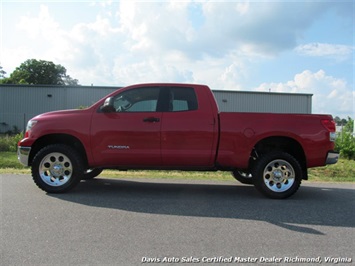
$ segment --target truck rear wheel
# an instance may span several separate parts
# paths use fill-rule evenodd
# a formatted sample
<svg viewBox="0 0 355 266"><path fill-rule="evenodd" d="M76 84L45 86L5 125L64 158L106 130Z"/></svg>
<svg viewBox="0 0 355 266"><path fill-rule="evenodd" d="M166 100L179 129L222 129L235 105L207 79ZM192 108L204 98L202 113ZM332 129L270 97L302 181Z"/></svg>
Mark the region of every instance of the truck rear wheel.
<svg viewBox="0 0 355 266"><path fill-rule="evenodd" d="M263 194L270 198L279 199L287 198L291 196L299 189L301 182L303 173L302 168L296 158L289 154L281 151L272 152L260 157L255 163L252 173L255 187Z"/></svg>
<svg viewBox="0 0 355 266"><path fill-rule="evenodd" d="M82 160L77 152L69 146L62 144L55 144L42 148L35 156L32 165L32 177L37 186L48 193L62 193L68 191L73 188L79 183L84 172Z"/></svg>

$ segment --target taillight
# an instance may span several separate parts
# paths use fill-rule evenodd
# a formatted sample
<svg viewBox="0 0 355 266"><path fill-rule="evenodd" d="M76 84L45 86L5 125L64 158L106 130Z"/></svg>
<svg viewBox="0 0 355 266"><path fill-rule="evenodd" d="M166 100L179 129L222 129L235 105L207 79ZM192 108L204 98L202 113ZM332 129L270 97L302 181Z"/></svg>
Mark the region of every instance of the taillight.
<svg viewBox="0 0 355 266"><path fill-rule="evenodd" d="M334 120L330 119L324 119L322 120L321 121L322 125L329 131L330 135L330 141L335 141L336 137L336 125Z"/></svg>
<svg viewBox="0 0 355 266"><path fill-rule="evenodd" d="M321 120L321 121L323 125L327 130L331 132L335 132L336 130L336 125L334 121L335 120L326 119L325 119Z"/></svg>

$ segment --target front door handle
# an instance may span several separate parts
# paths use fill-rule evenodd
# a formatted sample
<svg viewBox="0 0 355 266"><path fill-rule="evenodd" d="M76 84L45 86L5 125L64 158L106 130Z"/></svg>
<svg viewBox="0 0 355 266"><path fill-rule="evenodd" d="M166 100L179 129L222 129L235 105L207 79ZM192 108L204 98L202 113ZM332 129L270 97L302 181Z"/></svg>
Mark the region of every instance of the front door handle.
<svg viewBox="0 0 355 266"><path fill-rule="evenodd" d="M152 122L150 123L160 122L160 118L152 117L146 117L148 118L144 118L143 121L144 122Z"/></svg>

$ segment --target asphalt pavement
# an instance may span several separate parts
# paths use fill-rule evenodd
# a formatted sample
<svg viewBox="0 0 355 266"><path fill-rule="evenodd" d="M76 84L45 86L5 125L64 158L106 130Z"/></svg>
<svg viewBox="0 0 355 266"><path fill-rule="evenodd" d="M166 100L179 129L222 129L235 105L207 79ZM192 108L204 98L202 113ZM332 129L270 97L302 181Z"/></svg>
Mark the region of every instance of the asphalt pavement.
<svg viewBox="0 0 355 266"><path fill-rule="evenodd" d="M305 182L294 196L285 200L273 200L265 198L251 186L243 185L237 182L194 181L133 179L109 179L100 177L91 181L83 181L71 192L64 194L48 194L37 188L29 175L19 175L3 174L0 178L1 195L0 199L1 215L1 265L171 265L291 265L353 265L355 257L355 184L313 183Z"/></svg>

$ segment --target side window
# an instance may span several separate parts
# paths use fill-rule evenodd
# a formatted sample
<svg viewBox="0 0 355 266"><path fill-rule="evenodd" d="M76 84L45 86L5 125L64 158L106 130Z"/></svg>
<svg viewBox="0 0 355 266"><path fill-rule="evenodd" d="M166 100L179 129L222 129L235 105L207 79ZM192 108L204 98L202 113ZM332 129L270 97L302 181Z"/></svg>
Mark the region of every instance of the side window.
<svg viewBox="0 0 355 266"><path fill-rule="evenodd" d="M191 111L196 110L198 109L198 105L197 98L195 92L193 88L177 87L170 89L169 102L169 111L171 112L186 111Z"/></svg>
<svg viewBox="0 0 355 266"><path fill-rule="evenodd" d="M156 112L157 104L159 96L160 88L154 87L148 87L146 88L142 88L132 89L121 93L117 95L114 99L114 107L117 112Z"/></svg>

